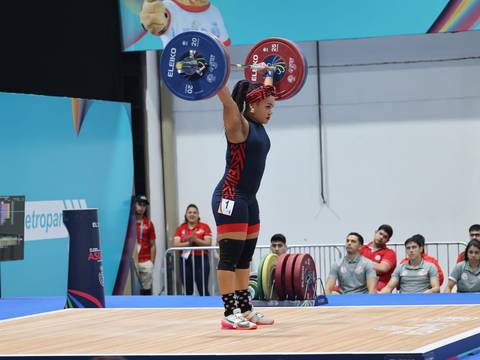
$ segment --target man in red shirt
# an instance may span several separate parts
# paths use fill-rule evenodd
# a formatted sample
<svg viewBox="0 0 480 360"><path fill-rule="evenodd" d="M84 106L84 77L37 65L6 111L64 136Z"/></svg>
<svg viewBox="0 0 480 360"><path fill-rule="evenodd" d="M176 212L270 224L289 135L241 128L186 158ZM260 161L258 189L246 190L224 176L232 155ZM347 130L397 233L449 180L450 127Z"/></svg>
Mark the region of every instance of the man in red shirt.
<svg viewBox="0 0 480 360"><path fill-rule="evenodd" d="M141 295L152 295L152 276L156 254L155 231L153 222L146 216L146 210L149 203L148 198L144 195L137 195L135 199L136 227L135 262L141 287Z"/></svg>
<svg viewBox="0 0 480 360"><path fill-rule="evenodd" d="M360 254L373 262L374 268L379 278L377 285L377 291L381 290L388 283L393 272L396 266L396 253L385 245L387 244L393 234L393 230L391 226L383 223L375 232L373 241L363 246L360 250Z"/></svg>

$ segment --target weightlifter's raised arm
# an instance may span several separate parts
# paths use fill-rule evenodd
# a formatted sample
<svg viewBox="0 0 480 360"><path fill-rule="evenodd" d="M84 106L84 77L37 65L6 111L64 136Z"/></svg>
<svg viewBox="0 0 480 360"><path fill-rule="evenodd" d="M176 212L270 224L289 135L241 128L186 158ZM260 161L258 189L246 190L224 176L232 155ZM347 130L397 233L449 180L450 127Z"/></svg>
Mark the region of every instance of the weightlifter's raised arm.
<svg viewBox="0 0 480 360"><path fill-rule="evenodd" d="M226 134L228 141L235 143L240 143L244 141L248 135L248 122L244 118L239 109L236 103L231 96L227 86L223 86L217 94L219 98L223 105L223 117Z"/></svg>
<svg viewBox="0 0 480 360"><path fill-rule="evenodd" d="M248 133L248 122L242 114L246 95L250 83L246 80L237 83L231 96L227 87L227 86L222 87L217 94L223 105L223 115L224 125L227 137L228 140L233 143L240 143L246 140ZM256 66L257 70L265 72L264 86L273 86L273 70L269 68L267 64L261 63Z"/></svg>

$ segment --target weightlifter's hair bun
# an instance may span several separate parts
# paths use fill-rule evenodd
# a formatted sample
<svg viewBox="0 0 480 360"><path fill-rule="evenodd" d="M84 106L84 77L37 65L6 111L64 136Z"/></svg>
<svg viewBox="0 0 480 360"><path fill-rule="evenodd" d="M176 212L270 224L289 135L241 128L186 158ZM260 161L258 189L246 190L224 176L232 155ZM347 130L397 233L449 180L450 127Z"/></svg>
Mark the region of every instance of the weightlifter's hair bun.
<svg viewBox="0 0 480 360"><path fill-rule="evenodd" d="M241 80L236 83L236 84L233 89L232 93L232 97L235 102L237 105L240 112L241 113L243 113L244 109L245 100L247 92L256 88L260 87L262 84L258 83L252 83L247 80Z"/></svg>

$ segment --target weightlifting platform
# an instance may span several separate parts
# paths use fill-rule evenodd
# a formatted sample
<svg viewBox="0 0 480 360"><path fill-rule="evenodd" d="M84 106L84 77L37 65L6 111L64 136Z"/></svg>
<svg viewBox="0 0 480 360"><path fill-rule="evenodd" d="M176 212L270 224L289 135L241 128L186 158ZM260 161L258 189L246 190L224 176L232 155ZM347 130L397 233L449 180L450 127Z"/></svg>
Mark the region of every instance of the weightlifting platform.
<svg viewBox="0 0 480 360"><path fill-rule="evenodd" d="M274 326L264 326L252 331L220 330L221 301L218 297L154 296L144 297L136 296L106 297L106 309L63 309L65 298L22 298L0 299L0 357L46 358L73 358L80 359L105 357L119 359L196 359L214 356L218 359L413 359L474 359L466 354L480 346L480 294L388 294L384 295L344 295L328 296L329 304L315 307L279 307L261 308L266 313L277 321Z"/></svg>

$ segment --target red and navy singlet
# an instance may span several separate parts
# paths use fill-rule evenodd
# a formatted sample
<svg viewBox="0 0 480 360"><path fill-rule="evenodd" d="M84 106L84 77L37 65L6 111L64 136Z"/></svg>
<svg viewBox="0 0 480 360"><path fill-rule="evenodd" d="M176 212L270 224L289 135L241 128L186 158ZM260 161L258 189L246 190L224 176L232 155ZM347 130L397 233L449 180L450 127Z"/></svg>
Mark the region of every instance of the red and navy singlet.
<svg viewBox="0 0 480 360"><path fill-rule="evenodd" d="M233 231L240 231L251 232L253 225L258 231L259 217L259 213L257 201L255 196L260 186L265 167L267 155L270 148L270 140L265 130L263 125L246 118L249 124L249 132L246 141L238 144L227 142L226 163L225 173L215 189L212 200L212 208L216 221L218 233ZM222 198L235 201L234 207L231 215L225 215L218 212Z"/></svg>

